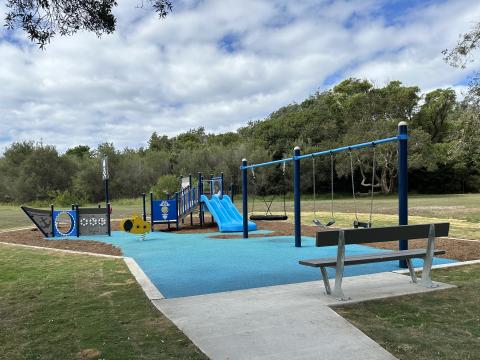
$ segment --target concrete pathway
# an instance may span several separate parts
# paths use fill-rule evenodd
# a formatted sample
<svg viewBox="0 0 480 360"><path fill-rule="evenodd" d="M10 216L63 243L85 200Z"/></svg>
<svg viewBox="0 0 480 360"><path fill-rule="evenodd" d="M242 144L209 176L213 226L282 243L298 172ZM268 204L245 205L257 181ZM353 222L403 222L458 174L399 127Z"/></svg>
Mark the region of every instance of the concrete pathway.
<svg viewBox="0 0 480 360"><path fill-rule="evenodd" d="M375 299L431 291L433 290L411 284L409 277L395 273L381 273L370 275L344 278L343 288L346 295L352 297L350 301L340 302L325 295L323 285L320 281L260 288L172 299L152 300L156 307L175 323L210 359L288 359L357 360L396 359L391 354L332 310L329 306ZM439 289L446 289L454 286L441 283Z"/></svg>

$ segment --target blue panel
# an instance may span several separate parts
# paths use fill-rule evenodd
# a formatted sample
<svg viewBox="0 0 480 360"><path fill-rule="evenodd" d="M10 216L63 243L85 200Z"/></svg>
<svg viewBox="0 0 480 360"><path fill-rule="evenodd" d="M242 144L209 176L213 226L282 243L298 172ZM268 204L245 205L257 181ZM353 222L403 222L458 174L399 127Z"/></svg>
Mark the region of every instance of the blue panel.
<svg viewBox="0 0 480 360"><path fill-rule="evenodd" d="M172 200L153 200L152 205L152 221L173 221L177 220L177 203L176 198Z"/></svg>
<svg viewBox="0 0 480 360"><path fill-rule="evenodd" d="M78 225L76 221L77 217L76 212L75 210L57 210L53 212L54 230L54 237L73 236L77 234L77 225ZM61 214L65 214L69 216L71 221L71 228L66 231L62 231L58 228L57 219Z"/></svg>

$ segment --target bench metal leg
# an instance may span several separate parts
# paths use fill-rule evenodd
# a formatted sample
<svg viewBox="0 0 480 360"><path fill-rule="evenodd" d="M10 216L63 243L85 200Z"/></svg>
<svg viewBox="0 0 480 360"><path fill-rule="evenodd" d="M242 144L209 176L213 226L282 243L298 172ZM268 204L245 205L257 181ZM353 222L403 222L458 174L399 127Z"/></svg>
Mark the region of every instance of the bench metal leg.
<svg viewBox="0 0 480 360"><path fill-rule="evenodd" d="M406 261L409 271L411 278L413 283L417 283L417 277L412 264L412 259L408 258Z"/></svg>
<svg viewBox="0 0 480 360"><path fill-rule="evenodd" d="M331 295L331 290L330 283L328 278L328 274L325 267L321 266L320 269L326 292L327 295Z"/></svg>
<svg viewBox="0 0 480 360"><path fill-rule="evenodd" d="M339 300L348 300L347 296L346 298L341 287L342 283L344 270L345 250L345 236L343 230L339 232L339 236L337 256L337 260L335 278L335 283L334 290L332 295Z"/></svg>
<svg viewBox="0 0 480 360"><path fill-rule="evenodd" d="M419 283L423 286L430 287L438 287L439 285L433 283L431 279L431 270L433 261L435 244L435 224L430 224L428 239L426 255L423 268L421 280Z"/></svg>

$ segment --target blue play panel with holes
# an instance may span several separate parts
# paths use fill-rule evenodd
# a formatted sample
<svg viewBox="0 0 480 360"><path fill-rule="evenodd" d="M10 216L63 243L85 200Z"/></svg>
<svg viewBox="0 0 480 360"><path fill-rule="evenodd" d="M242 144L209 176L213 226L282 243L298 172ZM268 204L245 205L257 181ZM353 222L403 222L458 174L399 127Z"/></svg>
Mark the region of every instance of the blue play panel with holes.
<svg viewBox="0 0 480 360"><path fill-rule="evenodd" d="M336 247L315 248L313 237L302 237L302 248L295 248L292 236L225 239L211 238L221 233L205 233L189 234L158 232L147 234L145 241L140 241L140 236L122 232L112 232L112 236L89 236L88 239L112 244L122 249L124 256L133 257L153 283L166 298L172 298L293 283L320 280L320 270L299 265L298 260L305 259L336 256ZM345 276L350 276L389 271L399 269L397 261L349 266L345 266ZM380 252L385 250L359 245L347 245L346 255ZM433 264L451 263L455 261L436 257ZM421 266L423 261L415 258L414 265ZM268 231L256 231L251 234L264 234ZM334 277L334 269L329 269L329 275Z"/></svg>

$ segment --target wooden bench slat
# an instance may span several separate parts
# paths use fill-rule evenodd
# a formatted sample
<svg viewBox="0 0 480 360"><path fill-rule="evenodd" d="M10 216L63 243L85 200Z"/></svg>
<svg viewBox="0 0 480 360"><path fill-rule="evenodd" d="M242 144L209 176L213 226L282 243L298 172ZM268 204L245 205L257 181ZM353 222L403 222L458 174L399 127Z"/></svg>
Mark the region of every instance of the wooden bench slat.
<svg viewBox="0 0 480 360"><path fill-rule="evenodd" d="M345 237L345 244L359 244L392 241L418 239L423 239L428 238L430 224L421 224L419 225L404 225L400 226L358 229L343 229ZM327 231L320 231L316 233L316 247L333 246L338 245L338 241L340 230L329 230ZM433 225L435 226L435 237L448 236L449 228L450 223L438 223Z"/></svg>
<svg viewBox="0 0 480 360"><path fill-rule="evenodd" d="M366 254L362 255L358 255L346 256L344 263L346 265L352 265L368 263L390 261L411 258L421 258L426 256L426 249L413 249L411 250L407 250ZM325 266L327 267L336 266L337 262L337 257L332 257L330 258L325 258L306 260L300 260L299 264L312 267L318 267ZM434 255L436 256L445 254L445 250L435 250Z"/></svg>

